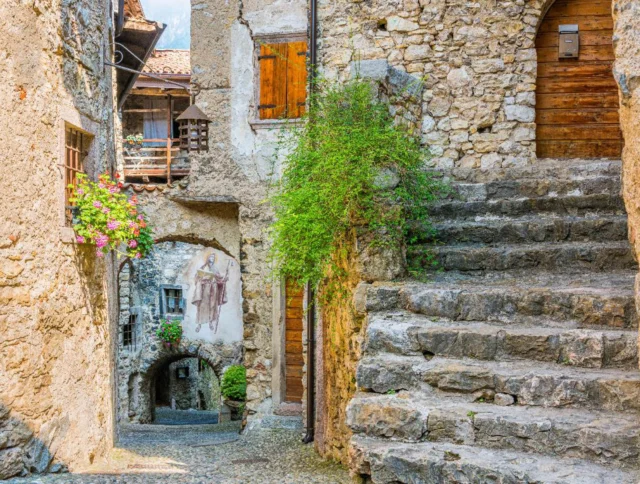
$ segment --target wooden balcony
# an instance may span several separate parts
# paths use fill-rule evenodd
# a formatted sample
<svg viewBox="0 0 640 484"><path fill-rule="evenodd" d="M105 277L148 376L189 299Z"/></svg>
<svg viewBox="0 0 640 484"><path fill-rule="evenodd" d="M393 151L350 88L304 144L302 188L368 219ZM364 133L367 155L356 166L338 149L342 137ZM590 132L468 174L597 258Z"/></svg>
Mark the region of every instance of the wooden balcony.
<svg viewBox="0 0 640 484"><path fill-rule="evenodd" d="M190 171L190 164L186 153L181 153L179 146L179 139L166 138L168 139L144 139L141 147L129 147L125 139L123 145L124 173L125 183L153 183L157 184L164 183L169 184L188 175Z"/></svg>

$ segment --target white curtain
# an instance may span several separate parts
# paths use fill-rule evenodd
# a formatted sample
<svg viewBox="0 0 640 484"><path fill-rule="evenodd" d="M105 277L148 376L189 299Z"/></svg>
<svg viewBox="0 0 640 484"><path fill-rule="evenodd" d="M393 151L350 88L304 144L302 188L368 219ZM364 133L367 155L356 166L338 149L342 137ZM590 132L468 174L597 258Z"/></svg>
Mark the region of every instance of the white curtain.
<svg viewBox="0 0 640 484"><path fill-rule="evenodd" d="M143 135L145 139L166 139L168 136L168 112L168 102L167 98L153 99L148 98L144 100L144 108L155 110L152 112L145 112L143 122ZM146 143L150 146L166 146L166 142L156 142L154 143Z"/></svg>

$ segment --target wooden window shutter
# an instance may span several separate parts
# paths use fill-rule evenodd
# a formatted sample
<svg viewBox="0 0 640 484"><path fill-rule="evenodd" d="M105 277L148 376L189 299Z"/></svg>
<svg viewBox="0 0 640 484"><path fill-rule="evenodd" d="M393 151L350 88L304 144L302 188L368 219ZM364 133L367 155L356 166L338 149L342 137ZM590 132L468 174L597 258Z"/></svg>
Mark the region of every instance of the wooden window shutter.
<svg viewBox="0 0 640 484"><path fill-rule="evenodd" d="M304 115L307 92L307 65L306 61L307 57L307 42L294 42L287 44L288 48L287 81L287 118L298 118Z"/></svg>
<svg viewBox="0 0 640 484"><path fill-rule="evenodd" d="M260 46L259 62L260 68L260 99L258 108L260 119L275 119L282 118L286 115L287 101L286 93L287 81L287 44L279 43L281 44L264 44Z"/></svg>

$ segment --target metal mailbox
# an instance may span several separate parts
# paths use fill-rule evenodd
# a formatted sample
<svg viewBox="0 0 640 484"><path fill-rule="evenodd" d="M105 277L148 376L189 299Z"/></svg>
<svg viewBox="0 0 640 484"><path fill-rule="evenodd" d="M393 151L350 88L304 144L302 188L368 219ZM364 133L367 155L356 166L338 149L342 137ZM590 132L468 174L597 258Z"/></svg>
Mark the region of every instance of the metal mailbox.
<svg viewBox="0 0 640 484"><path fill-rule="evenodd" d="M569 24L567 25L559 25L559 59L568 58L579 58L579 30L577 24Z"/></svg>

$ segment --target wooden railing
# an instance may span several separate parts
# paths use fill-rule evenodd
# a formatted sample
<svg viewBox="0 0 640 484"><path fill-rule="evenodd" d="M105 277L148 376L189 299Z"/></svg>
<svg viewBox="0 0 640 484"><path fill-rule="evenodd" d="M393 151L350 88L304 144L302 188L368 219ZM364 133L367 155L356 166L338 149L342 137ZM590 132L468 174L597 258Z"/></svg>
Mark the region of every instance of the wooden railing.
<svg viewBox="0 0 640 484"><path fill-rule="evenodd" d="M177 177L183 177L189 174L190 169L188 165L188 161L181 157L177 166L175 162L180 152L179 139L166 138L168 139L144 139L142 147L136 148L129 148L125 139L124 142L124 176L126 182L136 182L149 183L150 181L171 183ZM151 142L155 144L163 143L163 146L150 146Z"/></svg>

